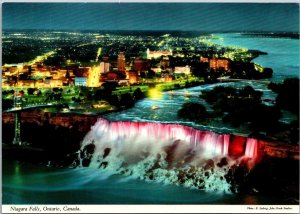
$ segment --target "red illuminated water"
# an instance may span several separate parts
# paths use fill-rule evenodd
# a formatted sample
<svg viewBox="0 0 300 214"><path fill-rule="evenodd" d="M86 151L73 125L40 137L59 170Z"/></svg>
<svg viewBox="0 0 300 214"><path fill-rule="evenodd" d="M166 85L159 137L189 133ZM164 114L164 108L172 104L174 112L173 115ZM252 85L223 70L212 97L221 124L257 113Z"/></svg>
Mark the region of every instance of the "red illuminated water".
<svg viewBox="0 0 300 214"><path fill-rule="evenodd" d="M147 141L156 144L167 144L178 140L196 149L198 148L202 150L205 155L210 157L219 156L229 156L235 158L243 157L243 156L254 159L257 157L258 140L251 138L226 134L219 134L209 131L198 130L191 127L175 124L165 124L146 122L119 121L115 122L110 121L101 118L92 128L92 130L88 135L84 142L83 146L89 143L89 138L97 141L99 145L110 142L123 143L119 141L125 141L130 139L133 145L137 143L142 144Z"/></svg>
<svg viewBox="0 0 300 214"><path fill-rule="evenodd" d="M80 156L80 166L95 168L113 174L120 174L148 181L154 181L167 184L181 185L191 188L203 189L209 191L232 192L231 186L225 178L231 166L238 164L245 160L253 165L258 157L259 140L245 137L226 134L218 134L211 131L198 130L187 126L176 124L166 124L146 122L119 121L115 122L100 118L87 135L83 141Z"/></svg>

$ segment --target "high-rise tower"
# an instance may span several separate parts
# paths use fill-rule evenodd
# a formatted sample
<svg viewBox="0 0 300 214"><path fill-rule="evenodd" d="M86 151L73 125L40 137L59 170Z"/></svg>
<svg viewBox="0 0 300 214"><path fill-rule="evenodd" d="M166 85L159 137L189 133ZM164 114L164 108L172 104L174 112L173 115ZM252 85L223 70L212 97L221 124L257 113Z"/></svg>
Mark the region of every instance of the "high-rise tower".
<svg viewBox="0 0 300 214"><path fill-rule="evenodd" d="M125 67L125 56L124 52L120 52L118 56L118 70L121 71L125 71L126 70Z"/></svg>

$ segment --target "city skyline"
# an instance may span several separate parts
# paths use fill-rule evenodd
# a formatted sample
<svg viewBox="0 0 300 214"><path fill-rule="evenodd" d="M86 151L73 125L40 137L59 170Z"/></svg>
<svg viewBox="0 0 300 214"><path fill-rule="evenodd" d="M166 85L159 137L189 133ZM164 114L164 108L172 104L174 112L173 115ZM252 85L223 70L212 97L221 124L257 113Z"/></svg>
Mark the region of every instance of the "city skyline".
<svg viewBox="0 0 300 214"><path fill-rule="evenodd" d="M3 3L3 9L2 26L3 30L23 30L27 29L54 30L136 30L146 31L148 30L157 31L188 31L211 32L243 32L252 31L287 32L299 32L299 4L291 3L185 3Z"/></svg>

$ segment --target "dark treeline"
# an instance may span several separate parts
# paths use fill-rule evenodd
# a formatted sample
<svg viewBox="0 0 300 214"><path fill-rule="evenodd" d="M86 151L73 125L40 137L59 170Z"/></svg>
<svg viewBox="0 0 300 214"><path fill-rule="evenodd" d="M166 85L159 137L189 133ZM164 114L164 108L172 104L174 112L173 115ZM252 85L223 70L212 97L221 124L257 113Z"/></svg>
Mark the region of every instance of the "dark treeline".
<svg viewBox="0 0 300 214"><path fill-rule="evenodd" d="M299 86L300 86L299 82L299 78L287 78L289 79L285 79L283 83L270 83L268 87L270 89L277 93L278 95L276 98L276 105L282 109L293 112L299 116Z"/></svg>
<svg viewBox="0 0 300 214"><path fill-rule="evenodd" d="M128 93L117 94L113 94L113 92L119 84L115 82L108 82L103 84L101 88L99 88L95 89L95 90L84 87L80 87L80 92L77 97L73 97L72 99L74 102L91 101L99 101L103 100L108 102L110 104L120 109L133 107L136 101L143 99L146 95L142 92L140 88L133 90Z"/></svg>

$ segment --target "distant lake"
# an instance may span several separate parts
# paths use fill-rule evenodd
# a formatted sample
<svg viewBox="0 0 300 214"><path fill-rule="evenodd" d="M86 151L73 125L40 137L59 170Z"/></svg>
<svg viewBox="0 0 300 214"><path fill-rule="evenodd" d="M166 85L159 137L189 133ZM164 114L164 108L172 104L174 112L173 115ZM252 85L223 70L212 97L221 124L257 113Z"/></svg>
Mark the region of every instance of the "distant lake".
<svg viewBox="0 0 300 214"><path fill-rule="evenodd" d="M288 77L299 77L299 64L300 60L299 51L299 39L292 39L284 37L278 37L274 38L270 37L264 37L253 35L254 36L238 34L238 33L236 34L214 34L215 36L224 38L221 40L211 40L216 44L236 46L251 49L258 50L269 53L266 55L262 55L253 60L257 63L265 67L269 67L273 69L273 75L272 80L276 81L280 81Z"/></svg>

